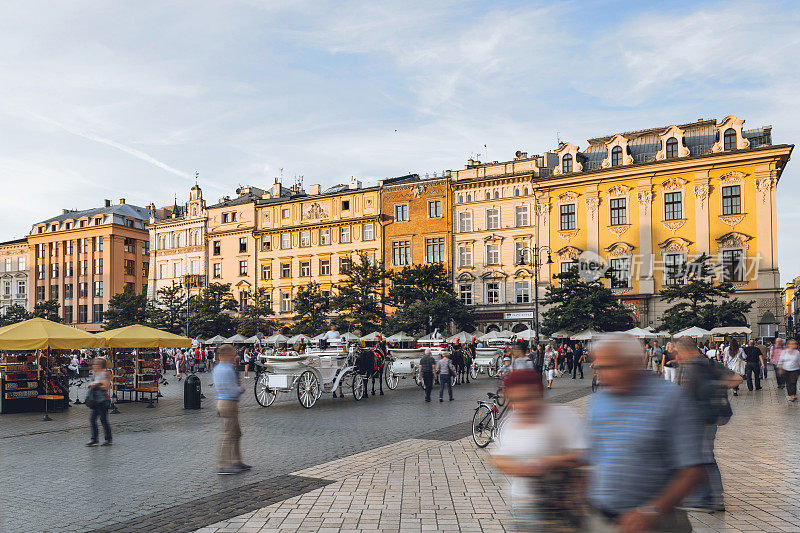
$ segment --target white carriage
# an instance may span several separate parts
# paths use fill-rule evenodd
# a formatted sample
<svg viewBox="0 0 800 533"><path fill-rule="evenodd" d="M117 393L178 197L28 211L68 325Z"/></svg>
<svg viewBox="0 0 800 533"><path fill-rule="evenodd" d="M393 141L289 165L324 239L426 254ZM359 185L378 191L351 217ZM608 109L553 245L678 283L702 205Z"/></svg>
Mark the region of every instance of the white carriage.
<svg viewBox="0 0 800 533"><path fill-rule="evenodd" d="M399 380L411 376L418 385L418 368L420 360L424 353L424 349L420 348L393 348L389 350L389 358L387 362L386 381L387 387L391 390L395 390L399 383Z"/></svg>
<svg viewBox="0 0 800 533"><path fill-rule="evenodd" d="M301 355L271 355L264 357L260 365L263 369L259 374L254 385L254 392L257 402L264 407L270 406L275 400L278 392L289 392L296 390L298 401L305 408L312 408L323 393L332 393L336 398L336 392L348 387L357 401L363 398L366 385L361 375L354 371L353 358L341 347L332 347L325 350L309 351Z"/></svg>
<svg viewBox="0 0 800 533"><path fill-rule="evenodd" d="M502 364L502 348L497 346L489 346L485 347L476 348L476 352L473 366L477 371L479 373L485 373L490 377L496 376Z"/></svg>

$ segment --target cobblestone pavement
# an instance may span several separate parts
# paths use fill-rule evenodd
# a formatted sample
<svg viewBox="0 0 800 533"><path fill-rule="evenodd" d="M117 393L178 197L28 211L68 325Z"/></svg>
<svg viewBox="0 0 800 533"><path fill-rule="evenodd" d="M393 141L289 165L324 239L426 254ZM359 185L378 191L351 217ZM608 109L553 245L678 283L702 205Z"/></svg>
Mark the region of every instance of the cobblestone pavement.
<svg viewBox="0 0 800 533"><path fill-rule="evenodd" d="M0 479L4 480L0 500L0 531L87 531L93 529L155 531L176 529L153 527L160 518L171 516L170 524L182 519L185 530L192 519L201 520L195 527L247 512L330 483L329 480L289 475L310 467L448 428L470 419L475 399L494 389L497 383L484 377L469 385L455 387L455 402L425 404L413 381L405 379L397 390L357 403L350 396L336 401L326 394L312 410L302 409L295 396L285 395L269 408L257 406L252 391L252 379L245 382L249 388L242 401L243 455L254 471L238 476L218 476L213 472L220 423L213 408L213 389L209 385L208 375L201 375L204 393L209 397L201 411L183 411L182 384L171 377L156 408L148 410L144 404L119 404L121 413L110 417L114 433L114 447L88 449L88 410L82 404L53 415L53 422L43 422L41 413L16 414L0 416ZM555 394L564 394L589 381L564 383ZM252 502L251 494L261 494L261 502ZM469 430L461 427L459 437Z"/></svg>
<svg viewBox="0 0 800 533"><path fill-rule="evenodd" d="M491 469L486 451L476 449L470 437L448 438L463 432L462 423L422 436L294 472L295 475L332 481L328 485L199 529L197 533L320 531L505 531L509 518L505 494L506 480ZM776 389L771 379L762 391L747 392L745 387L739 398L732 398L735 415L729 424L720 429L717 440L717 456L723 475L727 513L690 513L695 532L800 532L800 497L797 489L800 476L800 447L797 437L800 426L800 406L787 404L784 391ZM582 414L589 398L577 391L557 395Z"/></svg>

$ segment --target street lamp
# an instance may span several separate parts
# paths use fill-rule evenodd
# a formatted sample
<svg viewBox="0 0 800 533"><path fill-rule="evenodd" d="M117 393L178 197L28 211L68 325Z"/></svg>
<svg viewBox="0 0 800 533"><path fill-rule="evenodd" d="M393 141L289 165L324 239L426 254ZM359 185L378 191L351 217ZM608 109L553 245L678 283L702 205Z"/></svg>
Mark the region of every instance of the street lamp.
<svg viewBox="0 0 800 533"><path fill-rule="evenodd" d="M534 328L536 345L538 346L539 342L539 300L538 296L539 274L539 270L542 265L542 252L546 252L547 256L546 264L553 264L550 247L546 245L541 246L522 248L518 258L518 264L522 265L526 264L530 264L534 272L534 319L532 320ZM526 252L529 257L526 263Z"/></svg>

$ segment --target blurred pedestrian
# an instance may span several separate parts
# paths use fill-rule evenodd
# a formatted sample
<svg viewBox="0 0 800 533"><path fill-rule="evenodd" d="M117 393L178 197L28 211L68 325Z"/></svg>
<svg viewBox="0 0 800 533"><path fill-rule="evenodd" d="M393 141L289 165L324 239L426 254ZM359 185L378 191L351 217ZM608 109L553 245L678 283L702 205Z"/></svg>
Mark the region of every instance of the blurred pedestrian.
<svg viewBox="0 0 800 533"><path fill-rule="evenodd" d="M500 471L510 477L512 508L515 528L520 531L553 531L564 532L580 530L582 515L577 496L581 487L578 467L586 446L580 418L567 406L549 405L543 401L542 377L531 369L522 369L510 372L504 381L505 394L512 408L502 426L498 446L492 453L492 461Z"/></svg>
<svg viewBox="0 0 800 533"><path fill-rule="evenodd" d="M234 365L236 354L235 348L229 344L224 344L218 348L217 354L219 362L215 367L213 373L213 379L218 400L217 405L218 412L223 421L223 431L218 458L218 474L223 475L236 474L252 468L242 462L240 446L242 433L239 421L239 399L244 390L240 383L238 373Z"/></svg>
<svg viewBox="0 0 800 533"><path fill-rule="evenodd" d="M787 348L781 354L778 365L779 371L782 375L786 387L787 395L787 399L791 402L796 401L796 396L798 377L800 377L800 351L798 351L798 342L794 339L790 339L787 344Z"/></svg>
<svg viewBox="0 0 800 533"><path fill-rule="evenodd" d="M534 363L530 357L526 356L527 348L527 341L523 340L518 340L510 346L510 349L512 360L511 366L512 370L525 369L534 369Z"/></svg>
<svg viewBox="0 0 800 533"><path fill-rule="evenodd" d="M763 356L759 348L755 346L755 340L751 339L748 344L744 349L745 359L745 372L747 385L749 392L754 390L753 376L755 383L755 390L761 390L761 378L764 366L765 366Z"/></svg>
<svg viewBox="0 0 800 533"><path fill-rule="evenodd" d="M110 425L108 421L108 410L110 406L110 399L109 395L110 383L110 377L107 371L107 359L96 357L92 362L93 381L89 386L89 392L87 396L86 403L91 410L90 417L91 439L87 446L93 447L98 445L99 432L97 423L98 417L103 427L104 435L104 442L102 446L112 446L112 433Z"/></svg>
<svg viewBox="0 0 800 533"><path fill-rule="evenodd" d="M435 361L431 354L432 353L430 348L425 348L423 357L420 360L418 371L418 381L422 383L425 394L425 401L429 403L433 386Z"/></svg>
<svg viewBox="0 0 800 533"><path fill-rule="evenodd" d="M665 380L671 382L675 382L677 366L676 356L673 342L668 342L666 346L662 351L663 353L661 367L661 372L663 375Z"/></svg>
<svg viewBox="0 0 800 533"><path fill-rule="evenodd" d="M689 532L692 528L686 513L676 508L702 481L708 459L703 452L703 428L695 408L681 389L644 371L642 346L636 338L622 333L605 335L595 346L592 355L596 369L604 386L594 397L587 415L589 446L587 457L591 468L588 497L591 508L589 531L596 533L629 533L650 531Z"/></svg>
<svg viewBox="0 0 800 533"><path fill-rule="evenodd" d="M572 374L572 379L576 379L578 373L580 373L580 379L584 379L583 366L586 356L585 351L580 345L576 345L574 352L574 362Z"/></svg>
<svg viewBox="0 0 800 533"><path fill-rule="evenodd" d="M250 368L252 356L251 355L249 349L245 348L243 356L244 375L244 379L249 379L249 375L248 375Z"/></svg>
<svg viewBox="0 0 800 533"><path fill-rule="evenodd" d="M725 348L724 355L724 363L727 368L744 378L746 366L744 352L735 339L731 339L729 345ZM733 396L738 396L739 387L737 386L733 388Z"/></svg>
<svg viewBox="0 0 800 533"><path fill-rule="evenodd" d="M456 370L453 364L448 357L448 352L443 352L440 360L436 362L436 374L437 374L440 387L439 394L439 401L443 403L443 394L446 385L447 387L450 401L453 401L452 384L452 379L456 372Z"/></svg>
<svg viewBox="0 0 800 533"><path fill-rule="evenodd" d="M548 344L545 350L543 362L543 366L547 383L547 389L551 389L553 381L557 371L557 352L553 350L551 345Z"/></svg>
<svg viewBox="0 0 800 533"><path fill-rule="evenodd" d="M780 358L784 350L784 340L780 337L775 340L774 345L770 347L770 354L769 359L773 366L773 369L776 377L777 387L778 389L784 388L784 375L778 371Z"/></svg>

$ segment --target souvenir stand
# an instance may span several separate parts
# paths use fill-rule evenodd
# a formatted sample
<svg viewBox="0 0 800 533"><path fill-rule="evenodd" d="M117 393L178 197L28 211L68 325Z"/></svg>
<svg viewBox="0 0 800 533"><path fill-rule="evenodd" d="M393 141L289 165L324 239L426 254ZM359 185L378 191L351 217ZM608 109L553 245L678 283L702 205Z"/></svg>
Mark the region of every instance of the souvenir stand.
<svg viewBox="0 0 800 533"><path fill-rule="evenodd" d="M48 414L49 408L62 409L69 405L69 383L68 378L69 350L83 348L94 348L100 346L100 341L93 335L84 331L40 318L39 317L0 328L0 348L3 352L0 367L0 413L45 410L44 420L50 420Z"/></svg>
<svg viewBox="0 0 800 533"><path fill-rule="evenodd" d="M158 402L159 381L163 371L159 348L187 348L191 346L191 339L142 325L133 325L97 333L104 347L108 348L113 366L112 373L112 387L116 393L123 395L127 392L131 401L143 401L146 395L148 397L149 407L153 406L153 398Z"/></svg>

